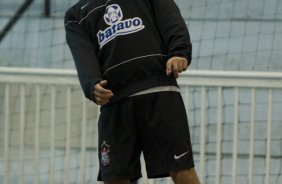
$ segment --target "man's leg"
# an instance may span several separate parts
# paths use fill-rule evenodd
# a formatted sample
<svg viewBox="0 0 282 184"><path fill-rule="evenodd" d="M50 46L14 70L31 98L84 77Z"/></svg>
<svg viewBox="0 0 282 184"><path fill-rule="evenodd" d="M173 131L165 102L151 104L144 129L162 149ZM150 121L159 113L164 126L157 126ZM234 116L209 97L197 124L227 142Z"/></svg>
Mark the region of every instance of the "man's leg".
<svg viewBox="0 0 282 184"><path fill-rule="evenodd" d="M136 131L135 123L133 119L134 112L131 112L135 109L131 106L132 102L132 98L126 98L110 105L103 107L101 111L99 122L99 147L99 168L98 181L103 181L110 184L127 184L129 179L130 180L138 179L143 176L141 174L140 156L142 150L140 140Z"/></svg>
<svg viewBox="0 0 282 184"><path fill-rule="evenodd" d="M171 172L170 175L172 178L175 184L200 184L199 180L194 168L190 168L192 169L182 170L184 171Z"/></svg>

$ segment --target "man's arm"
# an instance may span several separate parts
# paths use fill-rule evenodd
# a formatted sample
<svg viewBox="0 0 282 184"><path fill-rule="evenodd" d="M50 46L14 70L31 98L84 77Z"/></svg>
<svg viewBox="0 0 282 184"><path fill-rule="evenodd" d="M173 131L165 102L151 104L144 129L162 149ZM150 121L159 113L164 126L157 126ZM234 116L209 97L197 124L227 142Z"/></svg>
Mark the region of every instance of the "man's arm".
<svg viewBox="0 0 282 184"><path fill-rule="evenodd" d="M154 11L155 19L161 35L168 49L168 56L169 60L167 62L167 75L169 75L173 72L175 77L178 77L178 73L186 70L190 63L192 58L192 45L190 41L190 36L186 25L180 13L179 9L173 0L150 0Z"/></svg>
<svg viewBox="0 0 282 184"><path fill-rule="evenodd" d="M176 56L184 57L189 61L191 61L192 47L192 45L190 41L190 36L186 25L180 13L180 11L176 4L175 4L174 0L150 0L153 7L156 22L162 37L165 42L166 46L167 44L169 54L169 58Z"/></svg>
<svg viewBox="0 0 282 184"><path fill-rule="evenodd" d="M79 79L83 90L86 97L91 100L95 102L96 100L93 93L94 89L94 86L102 80L99 62L98 63L97 53L95 53L95 46L82 28L78 21L72 16L73 12L71 14L70 11L66 13L65 20L66 39L73 56L77 70Z"/></svg>

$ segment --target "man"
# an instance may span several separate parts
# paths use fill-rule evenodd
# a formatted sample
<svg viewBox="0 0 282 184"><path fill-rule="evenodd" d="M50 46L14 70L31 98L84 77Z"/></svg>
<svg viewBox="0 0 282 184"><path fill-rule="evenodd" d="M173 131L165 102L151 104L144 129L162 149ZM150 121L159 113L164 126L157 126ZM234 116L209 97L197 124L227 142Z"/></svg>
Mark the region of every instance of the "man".
<svg viewBox="0 0 282 184"><path fill-rule="evenodd" d="M173 0L82 0L67 11L65 18L65 25L67 41L73 55L81 85L86 97L102 107L99 122L99 152L100 170L98 179L108 184L125 184L137 180L141 177L140 160L140 155L142 151L146 162L148 178L155 178L171 176L176 184L199 184L195 171L187 119L183 103L176 80L180 72L185 71L190 64L192 48L188 31L180 12Z"/></svg>

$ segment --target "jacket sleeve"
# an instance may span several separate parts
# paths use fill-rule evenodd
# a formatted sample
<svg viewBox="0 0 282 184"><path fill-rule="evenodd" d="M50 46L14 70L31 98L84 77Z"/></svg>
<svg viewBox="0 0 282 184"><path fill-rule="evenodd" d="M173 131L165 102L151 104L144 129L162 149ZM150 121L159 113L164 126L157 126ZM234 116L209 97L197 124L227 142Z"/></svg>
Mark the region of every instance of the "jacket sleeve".
<svg viewBox="0 0 282 184"><path fill-rule="evenodd" d="M190 36L186 25L185 22L182 17L179 9L175 3L174 0L150 0L152 5L157 25L163 39L168 48L168 57L170 58L174 56L179 56L184 57L188 59L188 62L191 62L192 56L192 45L190 41Z"/></svg>
<svg viewBox="0 0 282 184"><path fill-rule="evenodd" d="M68 11L65 16L65 20L66 40L68 45L70 49L74 59L80 83L86 97L91 100L95 101L93 93L93 89L96 83L102 80L99 62L98 61L97 54L95 51L95 46L91 40L87 35L78 21L73 18Z"/></svg>

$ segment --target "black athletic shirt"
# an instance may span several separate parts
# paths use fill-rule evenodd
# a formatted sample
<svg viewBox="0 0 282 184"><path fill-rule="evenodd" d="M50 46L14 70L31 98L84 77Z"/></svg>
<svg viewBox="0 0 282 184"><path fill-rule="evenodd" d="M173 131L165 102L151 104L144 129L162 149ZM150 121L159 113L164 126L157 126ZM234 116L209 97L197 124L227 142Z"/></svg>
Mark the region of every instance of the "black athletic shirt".
<svg viewBox="0 0 282 184"><path fill-rule="evenodd" d="M192 46L190 42L190 37L185 23L176 4L173 0L81 0L66 12L65 19L66 38L75 62L80 82L86 97L94 102L93 88L96 83L102 80L108 80L107 88L113 91L114 95L110 101L113 102L142 90L156 86L171 85L177 86L177 82L173 75L167 77L165 72L167 60L174 56L184 57L191 61Z"/></svg>

